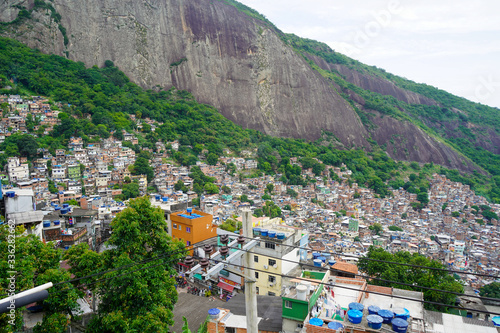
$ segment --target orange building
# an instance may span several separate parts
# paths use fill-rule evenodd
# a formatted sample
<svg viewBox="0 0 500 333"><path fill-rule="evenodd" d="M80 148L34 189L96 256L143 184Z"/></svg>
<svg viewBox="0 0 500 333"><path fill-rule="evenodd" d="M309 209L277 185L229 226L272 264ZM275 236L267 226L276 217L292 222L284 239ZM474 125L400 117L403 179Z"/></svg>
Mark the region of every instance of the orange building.
<svg viewBox="0 0 500 333"><path fill-rule="evenodd" d="M214 217L210 214L188 208L184 211L173 213L170 216L172 235L173 238L182 240L188 246L213 237L217 236L217 226L212 223Z"/></svg>

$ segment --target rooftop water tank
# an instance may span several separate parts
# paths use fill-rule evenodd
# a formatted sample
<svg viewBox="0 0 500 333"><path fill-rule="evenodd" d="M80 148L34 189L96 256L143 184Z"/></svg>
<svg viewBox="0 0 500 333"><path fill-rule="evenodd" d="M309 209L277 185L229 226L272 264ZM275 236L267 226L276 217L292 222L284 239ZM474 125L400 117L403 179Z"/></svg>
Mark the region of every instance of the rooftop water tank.
<svg viewBox="0 0 500 333"><path fill-rule="evenodd" d="M347 314L348 314L348 318L350 322L354 324L358 324L361 323L363 315L363 314L361 311L357 310L349 310Z"/></svg>
<svg viewBox="0 0 500 333"><path fill-rule="evenodd" d="M159 195L155 195L155 199L156 201L160 201L161 200L161 196Z"/></svg>
<svg viewBox="0 0 500 333"><path fill-rule="evenodd" d="M277 233L277 239L281 240L285 239L285 233Z"/></svg>
<svg viewBox="0 0 500 333"><path fill-rule="evenodd" d="M330 266L334 266L336 263L336 261L331 259L329 261L328 259L328 263Z"/></svg>
<svg viewBox="0 0 500 333"><path fill-rule="evenodd" d="M409 310L408 310L405 308L394 308L393 311L396 318L400 318L406 320L407 322L410 317L410 315Z"/></svg>
<svg viewBox="0 0 500 333"><path fill-rule="evenodd" d="M336 321L328 323L328 328L334 330L339 330L343 329L343 327L342 323L338 322L334 322Z"/></svg>
<svg viewBox="0 0 500 333"><path fill-rule="evenodd" d="M349 310L357 310L361 312L363 312L364 308L363 304L355 302L351 302L349 305Z"/></svg>
<svg viewBox="0 0 500 333"><path fill-rule="evenodd" d="M321 267L322 261L321 259L314 259L313 262L315 267Z"/></svg>
<svg viewBox="0 0 500 333"><path fill-rule="evenodd" d="M321 255L321 254L317 252L314 252L312 253L313 259L318 259Z"/></svg>
<svg viewBox="0 0 500 333"><path fill-rule="evenodd" d="M69 204L65 203L61 206L64 208L69 208Z"/></svg>
<svg viewBox="0 0 500 333"><path fill-rule="evenodd" d="M208 313L211 319L218 319L220 312L220 310L216 308L212 308L208 310Z"/></svg>
<svg viewBox="0 0 500 333"><path fill-rule="evenodd" d="M393 318L391 322L393 331L399 333L406 333L408 327L408 323L406 320L399 318Z"/></svg>
<svg viewBox="0 0 500 333"><path fill-rule="evenodd" d="M67 214L68 213L68 209L67 208L63 208L62 210L61 208L61 214Z"/></svg>
<svg viewBox="0 0 500 333"><path fill-rule="evenodd" d="M255 228L253 228L253 235L256 236L260 235L260 233L261 229L257 227Z"/></svg>
<svg viewBox="0 0 500 333"><path fill-rule="evenodd" d="M169 201L168 200L168 197L162 197L162 201L165 202Z"/></svg>
<svg viewBox="0 0 500 333"><path fill-rule="evenodd" d="M270 231L269 230L268 235L270 238L275 238L276 236L276 232L274 231Z"/></svg>
<svg viewBox="0 0 500 333"><path fill-rule="evenodd" d="M327 252L323 252L325 253L322 253L322 256L326 258L327 260L330 259L331 255L331 254Z"/></svg>
<svg viewBox="0 0 500 333"><path fill-rule="evenodd" d="M318 318L312 318L309 320L309 324L315 326L319 326L319 327L323 326L323 320L322 320Z"/></svg>
<svg viewBox="0 0 500 333"><path fill-rule="evenodd" d="M54 220L53 222L54 226L56 226L60 225L60 220Z"/></svg>
<svg viewBox="0 0 500 333"><path fill-rule="evenodd" d="M187 208L187 213L191 214L192 212L192 208Z"/></svg>
<svg viewBox="0 0 500 333"><path fill-rule="evenodd" d="M57 211L57 210L61 210L61 207L57 205L53 208Z"/></svg>
<svg viewBox="0 0 500 333"><path fill-rule="evenodd" d="M494 326L500 327L500 316L496 316L492 318L492 323L493 321Z"/></svg>
<svg viewBox="0 0 500 333"><path fill-rule="evenodd" d="M318 257L319 260L321 260L321 262L326 263L326 258L322 256Z"/></svg>
<svg viewBox="0 0 500 333"><path fill-rule="evenodd" d="M375 314L371 314L367 316L367 322L369 327L373 329L379 329L382 327L383 319L381 316Z"/></svg>
<svg viewBox="0 0 500 333"><path fill-rule="evenodd" d="M305 301L308 291L308 287L304 285L301 284L296 287L297 295L297 299L300 300Z"/></svg>
<svg viewBox="0 0 500 333"><path fill-rule="evenodd" d="M46 228L51 226L51 221L43 221L43 227Z"/></svg>
<svg viewBox="0 0 500 333"><path fill-rule="evenodd" d="M380 309L382 310L379 310L378 315L382 317L384 321L385 324L389 324L393 318L394 316L392 311L384 309Z"/></svg>
<svg viewBox="0 0 500 333"><path fill-rule="evenodd" d="M267 238L268 234L268 229L261 229L261 236L266 236Z"/></svg>
<svg viewBox="0 0 500 333"><path fill-rule="evenodd" d="M368 311L370 315L376 314L380 311L380 307L379 307L375 305L371 305L368 307Z"/></svg>

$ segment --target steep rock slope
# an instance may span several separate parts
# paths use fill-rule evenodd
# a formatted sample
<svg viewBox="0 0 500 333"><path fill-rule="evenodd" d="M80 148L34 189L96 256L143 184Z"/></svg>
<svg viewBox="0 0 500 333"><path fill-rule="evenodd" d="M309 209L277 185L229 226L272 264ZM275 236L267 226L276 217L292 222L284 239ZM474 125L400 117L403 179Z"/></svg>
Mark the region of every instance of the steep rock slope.
<svg viewBox="0 0 500 333"><path fill-rule="evenodd" d="M144 87L154 89L158 86L168 88L172 86L192 92L198 101L216 106L224 116L238 124L276 136L302 138L312 140L319 138L323 131L333 132L338 141L338 147L370 147L366 139L371 135L381 146L402 128L414 144L405 146L403 150L388 152L393 158L431 162L470 171L471 165L452 149L428 136L413 124L407 123L399 127L396 119L378 121L376 130L365 128L351 105L338 94L338 87L311 68L310 64L290 46L283 42L278 33L261 21L252 18L220 0L121 0L56 0L49 2L53 9L46 7L38 8L34 0L4 0L0 4L3 13L0 19L5 22L13 19L20 11L12 5L24 6L29 9L35 7L30 19L3 30L3 35L15 38L31 47L84 62L88 66L102 66L106 60L111 60L134 81ZM390 94L405 102L412 103L435 104L433 100L397 87L389 81L362 75L343 66L329 64L317 58L315 62L325 69L334 69L355 84L382 94Z"/></svg>
<svg viewBox="0 0 500 333"><path fill-rule="evenodd" d="M65 27L68 40L66 47L56 25L43 12L32 13L35 22L18 29L13 37L32 47L38 48L45 52L69 56L71 60L82 61L89 66L95 65L102 66L105 60L111 60L136 82L148 89L157 85L164 87L174 86L192 92L200 102L211 104L218 108L224 116L237 123L276 136L316 139L321 135L321 129L334 132L344 147L367 146L365 139L366 132L353 110L329 85L317 72L312 71L305 60L284 44L272 30L221 1L195 0L157 0L143 1L87 0L83 1L55 0L52 4L61 16L61 25Z"/></svg>

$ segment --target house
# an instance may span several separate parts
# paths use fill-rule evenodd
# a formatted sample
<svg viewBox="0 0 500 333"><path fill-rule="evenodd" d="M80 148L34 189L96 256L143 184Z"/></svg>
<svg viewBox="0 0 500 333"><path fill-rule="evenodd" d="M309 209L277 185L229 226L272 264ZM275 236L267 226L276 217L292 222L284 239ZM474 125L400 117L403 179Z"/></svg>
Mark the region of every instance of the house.
<svg viewBox="0 0 500 333"><path fill-rule="evenodd" d="M174 239L178 239L184 242L188 246L192 245L207 239L217 236L217 226L211 222L213 222L213 216L204 212L192 209L193 208L187 208L187 210L173 213L169 215L169 229L171 230L171 234Z"/></svg>

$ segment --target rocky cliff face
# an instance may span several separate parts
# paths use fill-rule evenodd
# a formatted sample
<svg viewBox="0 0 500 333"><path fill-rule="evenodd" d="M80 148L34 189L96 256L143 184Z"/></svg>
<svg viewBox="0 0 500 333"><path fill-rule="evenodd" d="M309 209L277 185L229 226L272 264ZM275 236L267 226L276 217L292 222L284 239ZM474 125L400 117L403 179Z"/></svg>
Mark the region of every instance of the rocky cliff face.
<svg viewBox="0 0 500 333"><path fill-rule="evenodd" d="M274 136L317 139L323 130L333 132L339 141L339 147L370 147L366 139L369 134L350 105L337 93L336 89L289 46L284 44L275 31L267 28L262 22L251 18L221 0L54 0L49 2L61 16L60 22L56 22L48 9L34 11L30 20L10 30L4 30L3 35L15 38L31 47L84 62L88 66L102 66L105 60L111 60L135 82L146 88L174 86L192 92L197 100L217 107L224 116L242 126L259 130ZM460 156L449 149L438 154L432 153L445 147L427 136L423 141L420 132L414 125L407 125L405 134L417 138L407 149L411 153L393 154L395 158L412 159L422 162L433 162L464 169ZM435 102L417 94L405 91L386 81L365 76L338 65L336 69L350 81L366 89L394 96L406 102L431 104ZM34 0L0 0L1 20L6 22L16 17L18 10L11 5L20 4L33 9ZM384 119L374 135L384 142L398 126L397 121ZM331 69L331 64L314 59L322 68Z"/></svg>

